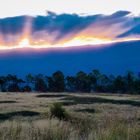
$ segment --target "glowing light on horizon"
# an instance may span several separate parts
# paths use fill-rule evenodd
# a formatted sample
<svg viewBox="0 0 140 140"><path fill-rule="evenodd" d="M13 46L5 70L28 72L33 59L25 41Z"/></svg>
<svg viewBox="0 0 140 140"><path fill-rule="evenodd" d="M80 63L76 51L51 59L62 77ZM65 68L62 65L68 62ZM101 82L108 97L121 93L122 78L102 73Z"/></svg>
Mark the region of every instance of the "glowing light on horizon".
<svg viewBox="0 0 140 140"><path fill-rule="evenodd" d="M121 42L131 41L135 41L140 40L140 38L125 38L110 40L112 39L99 38L95 38L89 37L85 38L81 37L82 38L78 37L73 38L72 40L56 44L52 45L46 42L45 45L43 42L43 44L39 42L36 42L36 44L29 43L32 42L29 38L23 38L23 39L19 41L18 45L12 46L6 46L0 45L0 50L4 50L17 49L31 48L35 49L52 48L66 48L70 47L74 49L74 47L82 46L87 45L93 45L94 48L102 47L104 46L99 46L97 45L105 44Z"/></svg>
<svg viewBox="0 0 140 140"><path fill-rule="evenodd" d="M19 48L30 47L29 39L27 38L24 39L19 42Z"/></svg>

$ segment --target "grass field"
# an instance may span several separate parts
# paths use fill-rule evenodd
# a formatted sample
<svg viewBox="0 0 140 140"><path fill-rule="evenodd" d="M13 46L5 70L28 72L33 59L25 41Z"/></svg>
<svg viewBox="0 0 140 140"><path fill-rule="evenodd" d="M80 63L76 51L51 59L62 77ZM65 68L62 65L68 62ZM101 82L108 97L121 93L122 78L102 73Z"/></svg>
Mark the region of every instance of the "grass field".
<svg viewBox="0 0 140 140"><path fill-rule="evenodd" d="M138 95L101 94L86 94L82 93L78 94L62 93L39 93L41 94L33 93L0 93L0 140L140 140L140 96ZM50 106L55 102L61 102L69 115L71 119L65 120L58 120L60 119L50 117L49 112Z"/></svg>

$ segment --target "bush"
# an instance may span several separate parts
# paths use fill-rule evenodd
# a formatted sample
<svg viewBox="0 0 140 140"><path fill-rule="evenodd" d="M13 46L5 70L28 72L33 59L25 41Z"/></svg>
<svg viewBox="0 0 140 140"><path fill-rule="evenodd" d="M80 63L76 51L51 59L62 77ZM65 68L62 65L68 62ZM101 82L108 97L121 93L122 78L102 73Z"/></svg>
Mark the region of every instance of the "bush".
<svg viewBox="0 0 140 140"><path fill-rule="evenodd" d="M58 102L53 103L50 107L50 113L51 117L55 117L61 120L67 120L69 116L66 110L65 109L64 107L63 109L62 103Z"/></svg>

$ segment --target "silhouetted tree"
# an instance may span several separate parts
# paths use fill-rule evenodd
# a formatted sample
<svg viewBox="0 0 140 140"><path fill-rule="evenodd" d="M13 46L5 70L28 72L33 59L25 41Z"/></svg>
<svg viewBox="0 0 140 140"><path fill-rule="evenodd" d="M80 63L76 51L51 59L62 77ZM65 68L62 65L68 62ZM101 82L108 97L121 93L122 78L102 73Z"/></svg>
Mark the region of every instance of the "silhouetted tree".
<svg viewBox="0 0 140 140"><path fill-rule="evenodd" d="M15 75L8 74L7 76L0 76L0 91L5 92L7 91L12 92L21 92L19 91L26 92L34 91L41 92L48 92L46 91L55 92L61 92L65 91L72 92L94 92L92 91L99 92L106 92L123 93L136 94L140 94L140 72L137 77L135 74L129 71L126 75L122 76L121 75L115 76L112 75L108 76L99 72L99 70L93 70L90 74L86 73L82 71L80 71L74 76L67 76L65 80L64 74L60 71L58 71L54 73L50 77L39 74L35 76L31 74L29 74L25 77L25 81L19 78Z"/></svg>
<svg viewBox="0 0 140 140"><path fill-rule="evenodd" d="M25 77L27 85L30 86L30 87L32 91L35 87L34 88L35 84L35 78L30 72L27 76L26 74L26 77Z"/></svg>
<svg viewBox="0 0 140 140"><path fill-rule="evenodd" d="M134 83L134 93L136 94L140 94L140 79L136 79L136 81Z"/></svg>
<svg viewBox="0 0 140 140"><path fill-rule="evenodd" d="M123 77L119 75L120 76L117 76L114 80L114 91L117 92L121 93L125 91L125 79Z"/></svg>
<svg viewBox="0 0 140 140"><path fill-rule="evenodd" d="M70 92L75 92L76 90L76 78L73 76L67 76L66 79L66 90Z"/></svg>
<svg viewBox="0 0 140 140"><path fill-rule="evenodd" d="M97 86L96 89L97 92L106 92L110 89L108 89L110 84L110 81L108 76L104 74L102 75L101 73L99 79L100 81Z"/></svg>
<svg viewBox="0 0 140 140"><path fill-rule="evenodd" d="M0 91L4 92L5 90L6 92L6 77L2 76L0 76Z"/></svg>
<svg viewBox="0 0 140 140"><path fill-rule="evenodd" d="M98 89L99 84L101 76L100 72L98 71L100 70L95 70L97 69L94 70L89 74L91 79L91 83L92 91L97 91Z"/></svg>
<svg viewBox="0 0 140 140"><path fill-rule="evenodd" d="M41 74L39 74L34 77L35 85L35 91L42 92L46 92L47 90L46 78Z"/></svg>
<svg viewBox="0 0 140 140"><path fill-rule="evenodd" d="M126 92L129 93L133 93L134 91L134 82L135 84L134 80L135 81L134 77L134 73L130 71L128 71L125 77L126 87Z"/></svg>
<svg viewBox="0 0 140 140"><path fill-rule="evenodd" d="M32 74L28 74L27 76L26 74L26 81L29 83L33 83L34 81L34 76Z"/></svg>
<svg viewBox="0 0 140 140"><path fill-rule="evenodd" d="M76 90L80 92L90 92L91 88L91 80L90 76L85 73L81 71L77 73L76 76L76 83L75 81L76 86Z"/></svg>
<svg viewBox="0 0 140 140"><path fill-rule="evenodd" d="M7 86L7 91L12 92L20 92L21 91L20 86L21 83L23 83L25 82L21 79L17 78L17 76L15 75L8 74L6 78Z"/></svg>
<svg viewBox="0 0 140 140"><path fill-rule="evenodd" d="M52 77L48 77L48 85L49 91L54 92L63 92L65 89L65 79L63 73L60 71L56 71L58 72L53 73Z"/></svg>
<svg viewBox="0 0 140 140"><path fill-rule="evenodd" d="M111 92L111 93L115 92L115 87L114 82L116 77L113 75L109 75L108 78L108 84L106 86L106 92Z"/></svg>

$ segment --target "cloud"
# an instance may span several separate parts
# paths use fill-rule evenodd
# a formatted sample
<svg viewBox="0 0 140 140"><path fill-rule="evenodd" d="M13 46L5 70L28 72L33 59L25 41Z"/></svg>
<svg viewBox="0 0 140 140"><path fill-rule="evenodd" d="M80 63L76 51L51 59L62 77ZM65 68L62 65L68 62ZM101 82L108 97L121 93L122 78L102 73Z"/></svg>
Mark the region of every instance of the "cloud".
<svg viewBox="0 0 140 140"><path fill-rule="evenodd" d="M43 31L50 35L53 35L53 42L51 43L56 43L64 38L69 35L72 36L73 34L73 36L77 34L86 28L95 21L98 17L98 15L92 16L87 16L85 17L79 16L75 14L60 14L62 15L49 14L49 15L45 17L41 16L37 16L33 21L32 35L33 37L36 32L40 32ZM55 33L56 35L53 34Z"/></svg>
<svg viewBox="0 0 140 140"><path fill-rule="evenodd" d="M133 36L140 36L140 17L135 17L137 18L132 18L134 19L130 21L132 22L128 23L131 24L132 28L129 28L131 29L126 32L118 36L118 37L122 37Z"/></svg>
<svg viewBox="0 0 140 140"><path fill-rule="evenodd" d="M2 43L6 45L11 44L16 44L16 43L20 37L23 33L23 31L26 21L27 17L25 16L20 16L16 17L8 18L0 19L0 39L1 43L0 41L1 45Z"/></svg>
<svg viewBox="0 0 140 140"><path fill-rule="evenodd" d="M84 16L75 14L59 14L59 15L53 12L49 11L47 11L47 15L45 16L38 16L34 17L28 16L21 16L9 18L0 19L0 44L3 45L13 45L18 44L20 39L24 37L25 37L30 39L32 44L45 44L45 43L53 45L56 44L64 43L72 40L75 38L80 38L80 37L85 40L91 38L89 39L95 38L104 39L108 39L112 40L120 38L126 38L130 36L132 37L136 37L140 35L140 17L135 17L128 11L119 11L110 15L101 15L103 14L95 15L88 15Z"/></svg>
<svg viewBox="0 0 140 140"><path fill-rule="evenodd" d="M132 12L126 11L118 11L114 13L109 17L116 18L124 17L130 14Z"/></svg>

